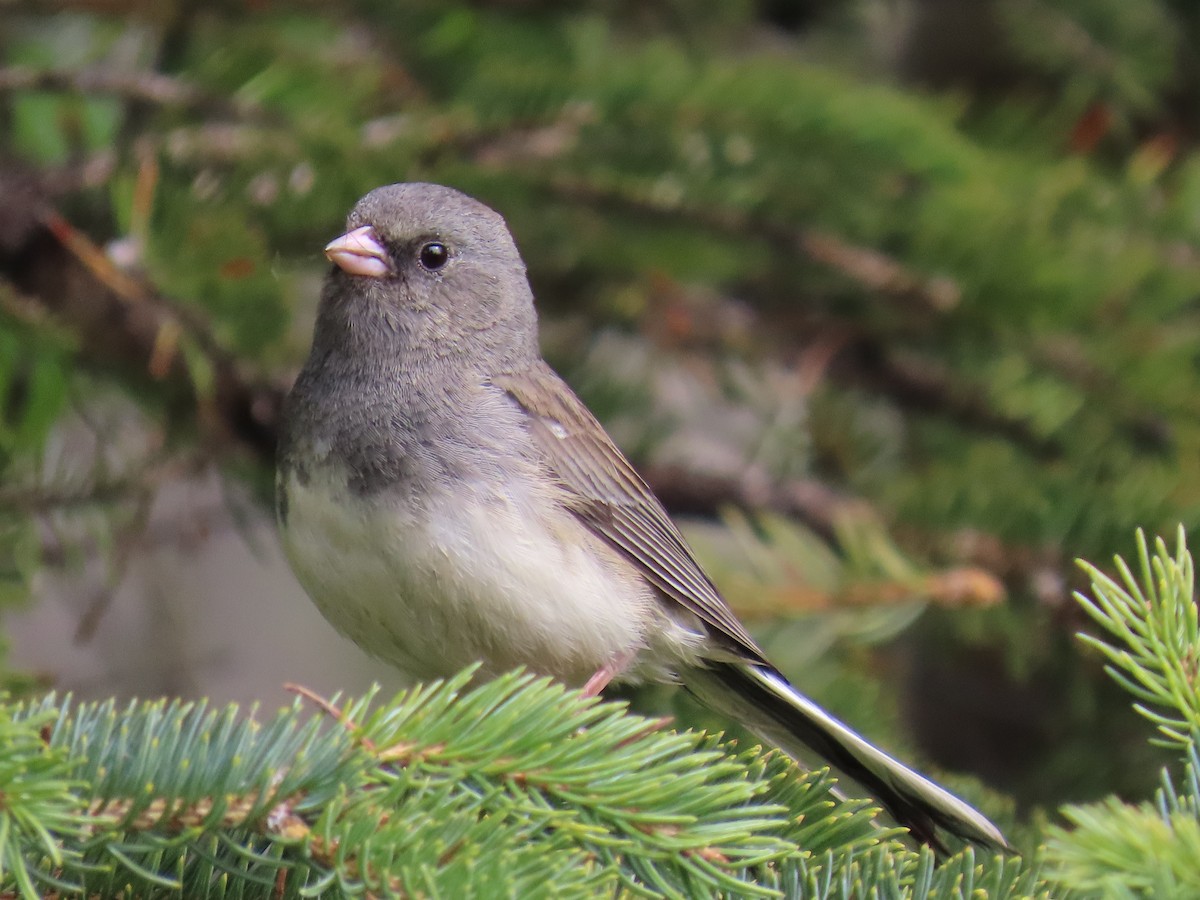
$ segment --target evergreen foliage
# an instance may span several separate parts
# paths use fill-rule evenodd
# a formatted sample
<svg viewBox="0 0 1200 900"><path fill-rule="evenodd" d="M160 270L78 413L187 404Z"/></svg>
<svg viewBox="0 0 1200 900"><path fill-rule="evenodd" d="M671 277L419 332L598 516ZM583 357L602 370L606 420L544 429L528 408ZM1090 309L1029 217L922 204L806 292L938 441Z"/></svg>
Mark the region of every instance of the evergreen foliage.
<svg viewBox="0 0 1200 900"><path fill-rule="evenodd" d="M256 714L179 702L74 704L51 696L35 704L0 706L0 741L7 750L0 768L0 885L27 898L53 891L101 896L278 897L371 895L556 897L643 896L782 896L812 898L1064 898L1070 896L1187 897L1200 885L1200 764L1196 728L1187 722L1196 692L1169 689L1197 651L1191 560L1181 531L1174 555L1159 540L1153 558L1140 535L1140 579L1118 558L1121 584L1090 566L1092 595L1078 598L1109 635L1085 638L1115 663L1110 672L1137 698L1158 708L1139 707L1188 757L1181 791L1167 772L1154 804L1125 805L1115 799L1063 811L1071 827L1051 828L1047 864L964 849L946 861L906 847L873 820L870 807L834 797L827 773L804 772L779 754L737 750L702 732L681 732L520 672L471 688L471 669L444 683L416 687L383 704L372 694L309 715L299 701L262 724Z"/></svg>
<svg viewBox="0 0 1200 900"><path fill-rule="evenodd" d="M464 682L342 703L352 728L294 707L270 718L185 703L80 706L57 700L0 708L0 855L3 891L244 897L406 891L412 895L594 896L620 890L823 897L1189 896L1197 892L1197 629L1190 556L1141 542L1137 562L1110 577L1085 566L1090 592L1073 607L1068 557L1107 558L1138 522L1154 533L1198 522L1198 270L1200 14L1185 0L711 2L334 0L322 5L51 1L0 5L0 605L29 600L44 572L102 562L101 582L117 583L157 490L174 477L217 469L232 497L268 497L277 402L303 350L325 244L356 197L383 182L445 181L477 195L507 215L531 270L549 354L673 507L709 517L686 528L716 577L790 676L872 737L962 770L984 757L1023 811L1072 797L1158 793L1152 803L1070 804L1048 833L1029 825L1028 848L1049 834L1045 863L962 854L943 862L901 845L860 806L835 801L828 780L692 733L670 734L609 704L590 705L526 675L472 689ZM962 684L991 752L957 753L929 725L930 661L960 658L937 684ZM1152 755L1121 710L1130 694L1168 757ZM1103 631L1077 656L1071 634L1086 615ZM11 672L9 687L29 697L30 679ZM679 704L681 726L709 721ZM1163 757L1185 765L1155 781ZM62 437L82 421L86 442Z"/></svg>
<svg viewBox="0 0 1200 900"><path fill-rule="evenodd" d="M1138 565L1132 570L1120 557L1115 561L1121 580L1114 580L1087 564L1082 564L1092 580L1091 596L1078 595L1081 605L1108 633L1102 638L1083 636L1109 659L1108 672L1137 700L1136 709L1157 726L1158 740L1186 754L1181 785L1165 770L1154 803L1125 804L1111 797L1099 803L1065 808L1064 815L1073 828L1054 827L1049 831L1048 860L1061 879L1089 895L1107 896L1183 898L1195 895L1200 888L1200 770L1200 724L1195 715L1200 686L1193 561L1180 528L1174 553L1159 538L1151 555L1146 537L1138 532Z"/></svg>
<svg viewBox="0 0 1200 900"><path fill-rule="evenodd" d="M964 884L988 885L989 896L1040 896L1037 875L1014 859L978 858L969 850L938 866L930 852L905 850L864 804L833 799L828 775L802 771L778 753L738 752L705 734L664 730L665 723L630 715L620 705L586 700L548 681L517 673L468 690L469 671L448 682L415 688L382 705L373 694L312 716L298 702L263 724L255 714L178 702L73 704L50 697L34 705L5 708L4 746L25 751L11 755L4 770L0 841L6 863L1 883L29 898L50 890L99 896L278 897L358 895L560 897L623 894L653 896L878 896L949 897Z"/></svg>
<svg viewBox="0 0 1200 900"><path fill-rule="evenodd" d="M1088 564L1081 565L1091 580L1093 597L1076 595L1086 612L1111 635L1119 639L1119 644L1084 634L1083 640L1100 650L1109 661L1107 671L1129 693L1140 700L1135 709L1156 724L1162 742L1169 747L1190 747L1200 730L1200 670L1197 666L1200 645L1192 558L1187 551L1184 530L1179 529L1176 552L1171 556L1160 538L1152 559L1144 533L1138 532L1139 565L1137 578L1121 558L1116 559L1120 583Z"/></svg>

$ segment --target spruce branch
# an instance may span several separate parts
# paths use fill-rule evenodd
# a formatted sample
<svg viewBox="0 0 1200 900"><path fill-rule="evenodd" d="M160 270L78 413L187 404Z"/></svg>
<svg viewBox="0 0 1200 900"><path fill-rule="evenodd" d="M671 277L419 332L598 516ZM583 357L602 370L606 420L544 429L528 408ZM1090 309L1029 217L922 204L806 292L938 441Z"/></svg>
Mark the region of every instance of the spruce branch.
<svg viewBox="0 0 1200 900"><path fill-rule="evenodd" d="M264 722L235 708L175 702L72 705L52 697L9 714L32 751L58 763L30 796L53 796L59 806L20 818L10 803L7 839L3 889L31 897L50 889L66 893L209 896L293 896L330 889L340 894L425 895L593 896L621 886L632 894L681 897L705 895L770 896L776 892L761 879L811 852L855 853L888 841L865 804L834 802L825 773L801 773L788 759L751 750L736 755L712 735L663 731L617 704L583 700L547 680L518 672L472 689L470 670L447 682L418 687L382 704L375 692L341 706L341 726L296 704Z"/></svg>
<svg viewBox="0 0 1200 900"><path fill-rule="evenodd" d="M1112 796L1098 803L1067 807L1063 814L1074 828L1055 827L1048 833L1047 862L1058 878L1084 892L1105 896L1190 897L1200 892L1200 758L1194 745L1189 747L1182 788L1177 787L1171 775L1165 770L1154 803L1124 804Z"/></svg>
<svg viewBox="0 0 1200 900"><path fill-rule="evenodd" d="M736 750L713 735L662 730L660 722L629 715L620 704L592 700L521 671L472 688L470 669L448 681L419 686L381 703L377 691L346 702L328 701L313 715L298 701L266 721L232 707L166 701L75 705L51 696L31 705L2 707L0 736L13 750L0 768L0 896L173 896L229 898L325 896L690 897L951 897L954 884L987 884L991 898L1044 896L1036 869L1012 860L976 858L969 849L943 863L897 843L895 829L880 829L866 803L837 801L826 772L803 772L781 754Z"/></svg>
<svg viewBox="0 0 1200 900"><path fill-rule="evenodd" d="M1082 634L1079 639L1101 651L1108 661L1106 671L1138 700L1134 707L1156 725L1161 736L1156 742L1164 746L1190 747L1200 732L1200 630L1194 598L1194 568L1181 525L1173 556L1162 539L1156 539L1153 558L1144 532L1138 531L1137 575L1119 556L1115 560L1119 582L1085 561L1079 563L1091 580L1091 597L1077 592L1075 596L1087 614L1109 633L1108 639Z"/></svg>
<svg viewBox="0 0 1200 900"><path fill-rule="evenodd" d="M898 857L883 846L844 861L830 854L802 859L783 879L786 897L807 900L960 900L966 898L1045 900L1069 900L1070 892L1043 878L1038 861L1028 862L1016 857L977 857L970 848L940 864L928 849Z"/></svg>
<svg viewBox="0 0 1200 900"><path fill-rule="evenodd" d="M63 748L49 746L43 735L53 722L53 710L42 710L32 715L16 718L10 706L0 705L0 813L0 884L10 884L24 896L38 896L34 874L28 862L31 857L43 859L52 867L59 868L74 855L63 846L70 840L78 841L86 832L86 815L75 792L80 784L72 777L70 756Z"/></svg>
<svg viewBox="0 0 1200 900"><path fill-rule="evenodd" d="M1073 828L1053 827L1048 834L1047 861L1051 874L1088 895L1136 897L1191 897L1200 893L1200 761L1196 749L1200 731L1200 692L1196 662L1200 647L1193 587L1193 564L1183 527L1179 528L1174 554L1161 538L1155 540L1153 556L1146 535L1139 530L1136 572L1119 556L1115 560L1119 580L1107 576L1088 563L1080 562L1092 581L1091 595L1075 594L1083 609L1108 632L1107 638L1081 634L1079 638L1105 655L1107 672L1137 700L1134 708L1156 725L1159 744L1185 750L1186 764L1182 790L1177 789L1169 772L1164 771L1155 802L1131 805L1112 797L1098 803L1066 807L1062 813Z"/></svg>

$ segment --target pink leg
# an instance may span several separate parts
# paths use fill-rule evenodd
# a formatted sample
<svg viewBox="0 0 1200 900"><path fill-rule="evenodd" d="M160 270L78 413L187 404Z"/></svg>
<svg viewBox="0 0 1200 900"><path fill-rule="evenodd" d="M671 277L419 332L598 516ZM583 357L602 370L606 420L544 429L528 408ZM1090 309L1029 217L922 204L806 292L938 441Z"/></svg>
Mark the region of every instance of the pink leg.
<svg viewBox="0 0 1200 900"><path fill-rule="evenodd" d="M623 672L636 656L636 651L630 650L618 654L607 662L590 677L583 689L583 696L588 697L598 696L609 684L612 680Z"/></svg>

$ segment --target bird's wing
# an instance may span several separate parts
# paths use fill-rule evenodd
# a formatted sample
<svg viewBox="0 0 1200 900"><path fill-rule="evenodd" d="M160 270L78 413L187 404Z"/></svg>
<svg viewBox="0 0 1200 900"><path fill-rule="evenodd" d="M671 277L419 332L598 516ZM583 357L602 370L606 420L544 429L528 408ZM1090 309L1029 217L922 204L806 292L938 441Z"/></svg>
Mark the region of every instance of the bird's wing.
<svg viewBox="0 0 1200 900"><path fill-rule="evenodd" d="M660 502L588 410L556 373L543 364L529 371L493 377L492 382L507 393L527 417L528 428L549 469L569 491L572 511L590 528L629 559L655 588L706 623L722 645L747 659L767 665L761 649L732 612L702 569Z"/></svg>

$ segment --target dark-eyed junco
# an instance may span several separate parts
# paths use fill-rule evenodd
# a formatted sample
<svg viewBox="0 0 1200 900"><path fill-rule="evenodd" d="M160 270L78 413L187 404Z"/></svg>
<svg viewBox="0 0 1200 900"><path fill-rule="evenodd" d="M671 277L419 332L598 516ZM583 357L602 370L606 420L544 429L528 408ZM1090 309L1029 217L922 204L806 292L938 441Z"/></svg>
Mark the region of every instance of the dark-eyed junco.
<svg viewBox="0 0 1200 900"><path fill-rule="evenodd" d="M319 306L311 352L286 403L277 482L278 518L290 563L326 618L367 651L419 677L446 676L478 661L489 674L521 665L597 693L610 681L680 683L710 706L791 753L810 748L862 785L921 840L940 845L939 828L984 846L1007 847L998 829L971 807L871 744L799 693L770 662L718 593L658 500L579 399L540 357L533 299L521 257L501 215L458 191L431 184L395 184L369 192L349 214L346 232L325 247L332 263Z"/></svg>

